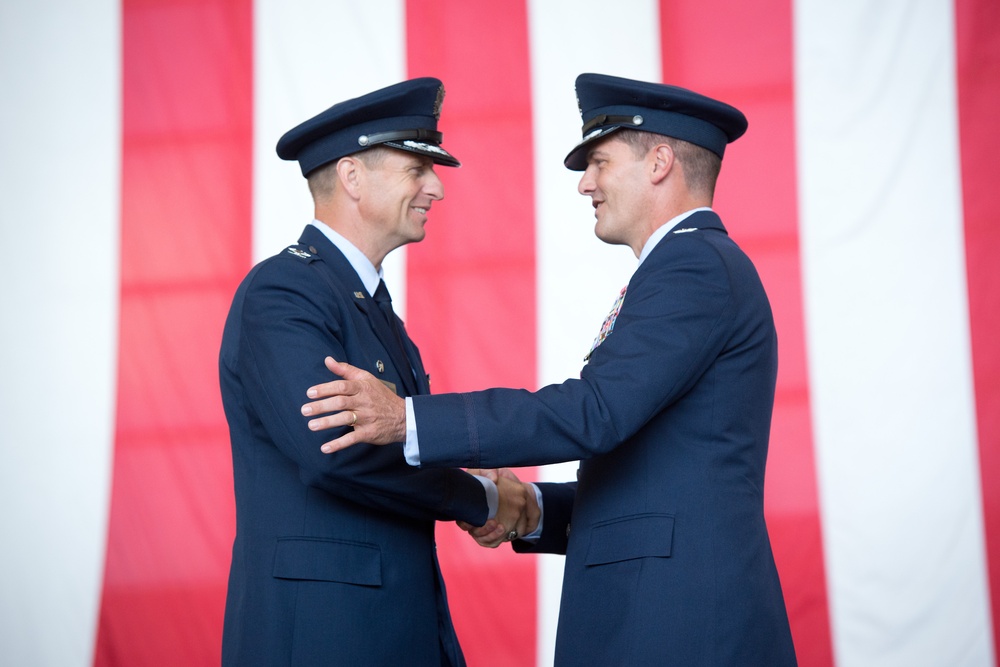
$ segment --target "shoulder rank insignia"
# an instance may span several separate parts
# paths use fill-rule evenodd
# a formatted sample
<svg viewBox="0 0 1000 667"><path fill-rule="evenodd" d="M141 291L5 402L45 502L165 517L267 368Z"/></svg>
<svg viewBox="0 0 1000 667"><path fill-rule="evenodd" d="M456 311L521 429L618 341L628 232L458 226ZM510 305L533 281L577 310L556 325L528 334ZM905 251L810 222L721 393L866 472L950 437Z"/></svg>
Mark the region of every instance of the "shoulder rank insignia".
<svg viewBox="0 0 1000 667"><path fill-rule="evenodd" d="M303 259L307 259L313 257L310 253L292 246L292 247L287 248L287 252L293 255Z"/></svg>
<svg viewBox="0 0 1000 667"><path fill-rule="evenodd" d="M681 229L675 230L671 233L675 234L678 234L696 231L698 231L698 228L685 228Z"/></svg>

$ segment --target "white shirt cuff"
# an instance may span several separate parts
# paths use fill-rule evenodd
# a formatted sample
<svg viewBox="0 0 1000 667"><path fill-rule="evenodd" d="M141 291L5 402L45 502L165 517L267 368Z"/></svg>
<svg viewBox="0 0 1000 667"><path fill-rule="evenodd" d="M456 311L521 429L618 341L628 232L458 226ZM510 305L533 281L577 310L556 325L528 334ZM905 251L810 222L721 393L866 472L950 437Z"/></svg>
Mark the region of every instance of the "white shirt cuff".
<svg viewBox="0 0 1000 667"><path fill-rule="evenodd" d="M420 467L420 460L418 442L414 411L411 397L405 397L406 423L406 440L404 444L404 454L406 462L411 466L416 467Z"/></svg>
<svg viewBox="0 0 1000 667"><path fill-rule="evenodd" d="M495 518L499 507L499 493L496 484L488 478L478 475L473 475L483 486L486 494L488 505L488 515L487 520Z"/></svg>
<svg viewBox="0 0 1000 667"><path fill-rule="evenodd" d="M544 511L542 495L538 486L533 483L529 483L533 489L540 512L539 519L536 529L529 534L521 537L519 539L532 543L537 542L541 537L543 526Z"/></svg>

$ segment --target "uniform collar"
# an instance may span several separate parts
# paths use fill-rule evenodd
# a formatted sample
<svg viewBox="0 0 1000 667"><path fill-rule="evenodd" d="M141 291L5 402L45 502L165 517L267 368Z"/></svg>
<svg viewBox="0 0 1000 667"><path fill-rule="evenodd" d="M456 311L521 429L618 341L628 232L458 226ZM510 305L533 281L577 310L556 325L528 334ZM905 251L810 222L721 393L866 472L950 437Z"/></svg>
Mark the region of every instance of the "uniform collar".
<svg viewBox="0 0 1000 667"><path fill-rule="evenodd" d="M326 236L329 241L334 244L346 258L361 280L369 296L373 296L384 275L381 269L377 270L364 253L348 240L326 224L321 221L315 219L310 223Z"/></svg>
<svg viewBox="0 0 1000 667"><path fill-rule="evenodd" d="M645 259L656 246L667 234L684 220L695 213L702 211L711 211L711 207L701 207L687 211L676 216L655 230L644 245L639 258L639 265L641 265Z"/></svg>

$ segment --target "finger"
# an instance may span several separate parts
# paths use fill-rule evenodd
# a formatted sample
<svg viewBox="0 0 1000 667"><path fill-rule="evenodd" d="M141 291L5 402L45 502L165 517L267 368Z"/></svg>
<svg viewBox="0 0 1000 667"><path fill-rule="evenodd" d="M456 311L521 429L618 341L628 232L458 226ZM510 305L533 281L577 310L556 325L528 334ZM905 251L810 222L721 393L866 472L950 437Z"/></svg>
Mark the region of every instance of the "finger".
<svg viewBox="0 0 1000 667"><path fill-rule="evenodd" d="M330 454L341 450L363 441L358 434L358 430L351 430L342 436L327 442L321 446L321 451L326 454Z"/></svg>
<svg viewBox="0 0 1000 667"><path fill-rule="evenodd" d="M306 394L309 398L321 398L343 396L352 396L358 394L362 389L362 384L354 380L338 379L312 386L307 389Z"/></svg>
<svg viewBox="0 0 1000 667"><path fill-rule="evenodd" d="M477 542L483 545L497 546L504 541L508 532L505 526L497 523L494 528L488 531L480 529L469 532L475 538Z"/></svg>
<svg viewBox="0 0 1000 667"><path fill-rule="evenodd" d="M306 416L337 412L349 409L355 409L359 407L358 401L348 396L335 396L313 401L302 405L301 410L301 414Z"/></svg>
<svg viewBox="0 0 1000 667"><path fill-rule="evenodd" d="M308 428L313 431L317 431L347 426L352 426L354 419L351 411L342 411L332 415L324 416L309 420L307 423Z"/></svg>
<svg viewBox="0 0 1000 667"><path fill-rule="evenodd" d="M472 526L468 531L472 536L477 538L490 536L502 532L502 528L495 519L490 519L482 526Z"/></svg>

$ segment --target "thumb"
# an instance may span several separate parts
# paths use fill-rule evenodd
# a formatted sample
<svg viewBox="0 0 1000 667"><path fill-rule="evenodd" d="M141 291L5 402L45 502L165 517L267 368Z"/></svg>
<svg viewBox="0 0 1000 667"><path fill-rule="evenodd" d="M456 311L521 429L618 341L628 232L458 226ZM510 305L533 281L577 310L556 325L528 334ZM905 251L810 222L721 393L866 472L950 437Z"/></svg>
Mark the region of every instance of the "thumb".
<svg viewBox="0 0 1000 667"><path fill-rule="evenodd" d="M517 477L511 469L507 468L503 468L498 471L498 477L502 477L515 482L520 482L519 478Z"/></svg>
<svg viewBox="0 0 1000 667"><path fill-rule="evenodd" d="M490 480L495 483L498 481L497 471L494 469L484 469L470 468L466 470L470 474L486 478Z"/></svg>

